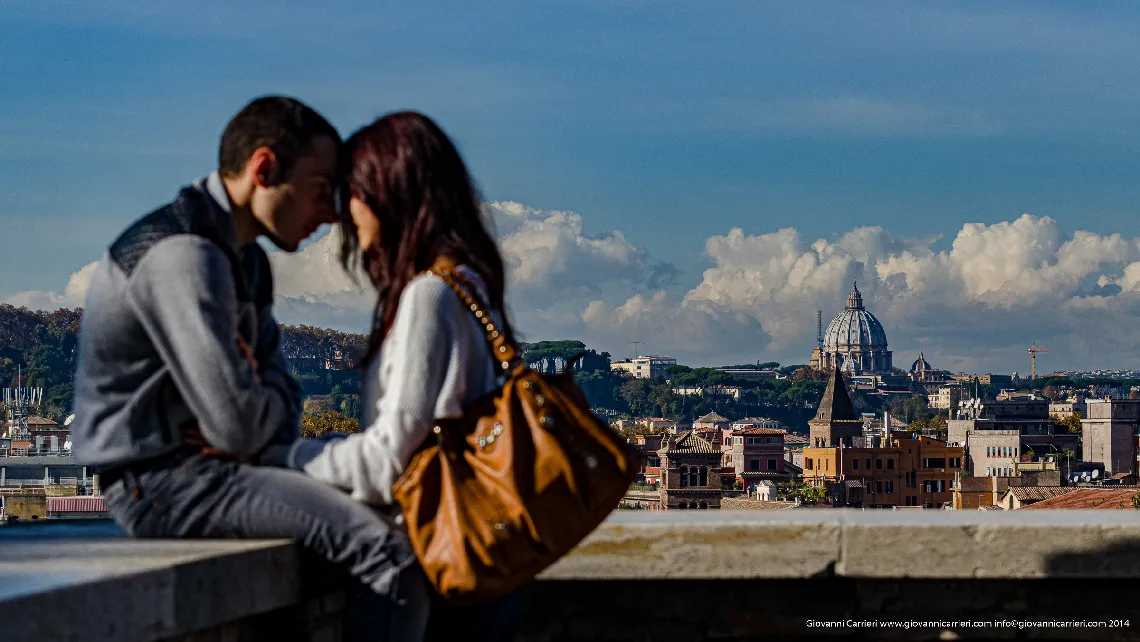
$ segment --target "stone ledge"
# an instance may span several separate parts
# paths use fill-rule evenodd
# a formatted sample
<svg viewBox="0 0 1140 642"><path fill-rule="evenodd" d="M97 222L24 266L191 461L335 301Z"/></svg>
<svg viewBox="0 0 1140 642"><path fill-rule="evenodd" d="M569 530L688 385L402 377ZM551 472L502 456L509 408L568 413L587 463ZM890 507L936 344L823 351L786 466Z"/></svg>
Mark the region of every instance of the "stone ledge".
<svg viewBox="0 0 1140 642"><path fill-rule="evenodd" d="M794 511L731 511L685 512L616 513L573 552L543 574L543 579L807 579L823 574L837 577L947 579L1140 578L1140 511L876 511L803 509Z"/></svg>
<svg viewBox="0 0 1140 642"><path fill-rule="evenodd" d="M1130 593L1140 573L1140 511L1039 511L1013 512L859 511L806 509L793 511L616 512L572 553L544 573L531 591L535 598L524 619L524 640L571 640L589 630L599 639L664 639L686 627L685 639L755 639L767 631L784 635L823 634L801 628L808 617L906 617L963 612L1049 616L1066 607L1073 613L1107 612L1102 590L1073 592L1074 581L1058 585L1053 579L1096 580L1096 586ZM66 532L43 524L0 528L0 616L6 641L36 640L115 641L269 639L266 622L287 621L288 613L328 614L329 594L313 598L298 547L289 541L167 541L108 538L106 532L83 524L93 537L66 538ZM613 606L619 613L644 608L643 636L603 607L609 599L644 601ZM550 620L557 612L576 612L574 629L566 618ZM247 638L243 622L255 622L260 635ZM286 639L317 639L302 627ZM793 597L817 596L799 607ZM707 604L705 614L692 611L697 604Z"/></svg>
<svg viewBox="0 0 1140 642"><path fill-rule="evenodd" d="M124 539L73 541L57 540L46 542L6 542L0 548L0 615L6 640L71 640L89 642L96 640L149 641L175 637L299 603L301 594L298 549L290 540L264 541L145 541Z"/></svg>

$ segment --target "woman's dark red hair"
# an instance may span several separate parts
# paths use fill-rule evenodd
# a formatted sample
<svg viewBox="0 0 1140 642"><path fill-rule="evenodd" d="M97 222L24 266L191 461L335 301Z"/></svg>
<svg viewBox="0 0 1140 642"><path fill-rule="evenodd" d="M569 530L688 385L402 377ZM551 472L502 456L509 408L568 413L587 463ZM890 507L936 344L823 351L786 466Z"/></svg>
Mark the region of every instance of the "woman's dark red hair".
<svg viewBox="0 0 1140 642"><path fill-rule="evenodd" d="M447 136L431 119L419 113L407 111L387 115L355 132L345 144L348 193L366 203L379 220L379 246L363 253L358 246L355 226L349 216L342 220L343 244L340 258L351 274L354 260L360 260L378 294L367 349L361 361L362 366L373 359L394 322L400 296L409 282L443 256L474 269L485 280L488 307L502 313L501 329L510 334L504 303L505 277L502 257L481 216L478 193L458 152Z"/></svg>

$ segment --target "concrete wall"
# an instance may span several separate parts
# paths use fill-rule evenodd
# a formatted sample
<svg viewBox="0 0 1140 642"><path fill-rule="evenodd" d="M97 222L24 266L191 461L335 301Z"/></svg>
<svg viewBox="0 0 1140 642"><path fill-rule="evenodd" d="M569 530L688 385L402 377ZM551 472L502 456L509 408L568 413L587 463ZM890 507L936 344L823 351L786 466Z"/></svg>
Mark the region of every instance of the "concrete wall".
<svg viewBox="0 0 1140 642"><path fill-rule="evenodd" d="M789 511L619 512L525 591L518 641L543 642L578 640L664 640L686 642L821 638L878 639L1140 639L1128 600L1140 578L1140 511L883 511L795 510ZM309 560L289 541L167 541L108 538L63 541L42 522L32 527L0 527L0 614L5 642L68 640L83 642L334 641L339 639L339 615L346 601L329 569ZM1108 621L1132 618L1130 628L1018 629L1016 622ZM966 627L947 622L996 623L1012 619L1014 628ZM888 628L882 622L931 622L948 623L902 629ZM870 622L871 626L821 627L819 622Z"/></svg>

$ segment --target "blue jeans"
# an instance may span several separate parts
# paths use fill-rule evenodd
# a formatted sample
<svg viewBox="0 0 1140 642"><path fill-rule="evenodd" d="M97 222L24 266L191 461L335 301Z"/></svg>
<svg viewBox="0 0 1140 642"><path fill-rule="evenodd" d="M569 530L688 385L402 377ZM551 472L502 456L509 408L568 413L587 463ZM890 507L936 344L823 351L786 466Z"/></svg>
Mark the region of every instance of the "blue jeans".
<svg viewBox="0 0 1140 642"><path fill-rule="evenodd" d="M370 591L357 591L346 619L346 639L413 641L424 638L432 596L404 532L389 519L338 490L290 469L251 466L213 457L194 455L172 466L134 475L129 473L104 491L109 512L131 536L154 538L291 538L324 559L345 569Z"/></svg>

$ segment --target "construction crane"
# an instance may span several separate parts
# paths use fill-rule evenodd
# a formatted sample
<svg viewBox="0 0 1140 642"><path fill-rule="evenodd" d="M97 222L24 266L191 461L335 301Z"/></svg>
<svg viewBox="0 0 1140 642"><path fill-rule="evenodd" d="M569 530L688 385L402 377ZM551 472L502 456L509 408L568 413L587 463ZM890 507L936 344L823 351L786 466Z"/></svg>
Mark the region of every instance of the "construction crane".
<svg viewBox="0 0 1140 642"><path fill-rule="evenodd" d="M1035 365L1036 354L1041 353L1047 353L1051 350L1039 348L1033 342L1028 350L1031 355L1031 380L1036 380Z"/></svg>

